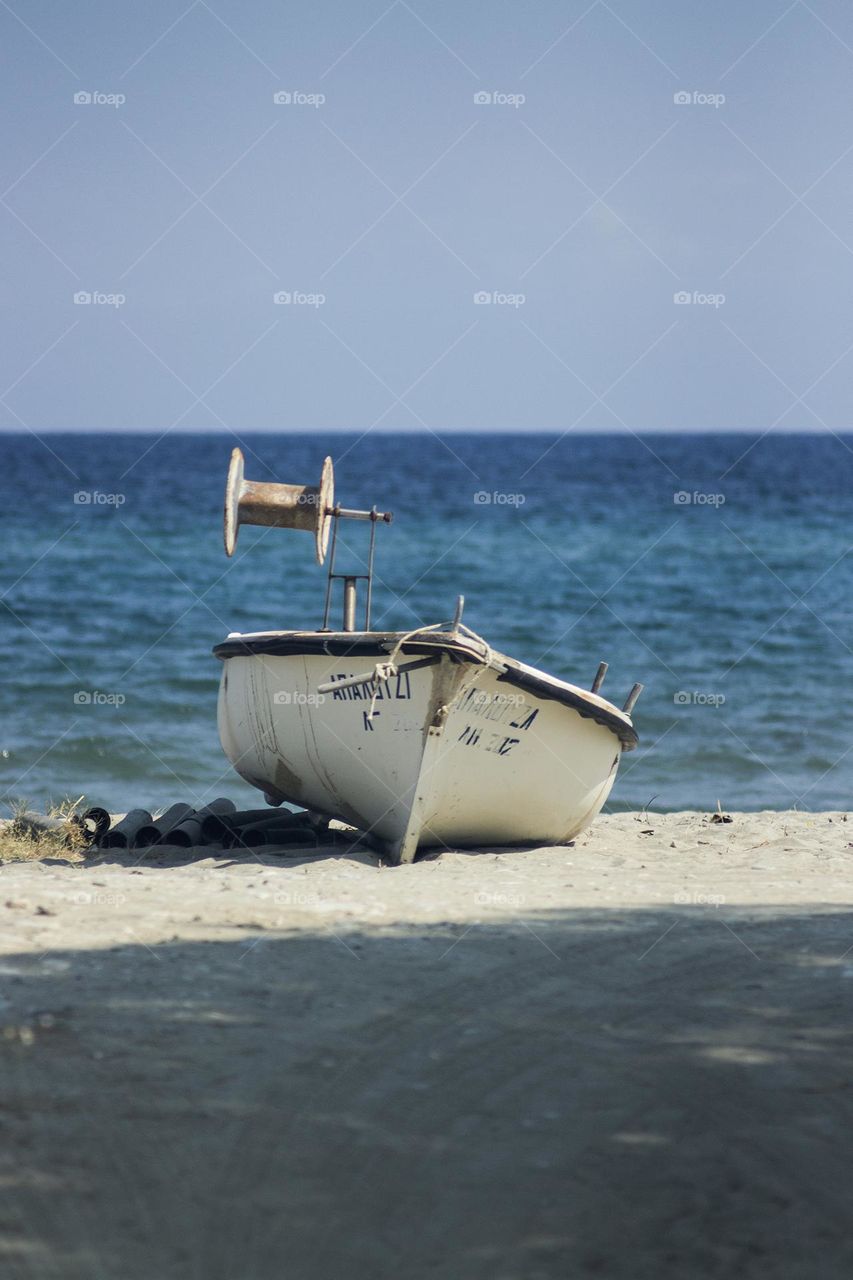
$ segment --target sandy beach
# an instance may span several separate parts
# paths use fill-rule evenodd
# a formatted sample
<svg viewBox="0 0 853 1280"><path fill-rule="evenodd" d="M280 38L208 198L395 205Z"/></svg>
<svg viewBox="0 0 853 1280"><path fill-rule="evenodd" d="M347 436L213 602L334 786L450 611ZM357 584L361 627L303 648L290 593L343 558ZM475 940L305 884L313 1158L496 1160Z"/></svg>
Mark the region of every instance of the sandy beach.
<svg viewBox="0 0 853 1280"><path fill-rule="evenodd" d="M3 1275L41 1278L330 1277L416 1276L524 1280L570 1275L811 1277L849 1271L853 1256L846 1220L853 1111L850 1016L853 969L853 820L840 813L753 813L714 823L707 814L603 816L573 847L442 853L405 868L382 867L374 855L344 847L236 857L208 849L8 863L0 867L0 1079Z"/></svg>
<svg viewBox="0 0 853 1280"><path fill-rule="evenodd" d="M0 350L3 690L0 694L0 1280L853 1280L853 806L853 738L839 709L853 682L853 141L850 120L853 1L787 0L703 5L662 0L542 0L534 4L403 0L149 0L141 5L0 0L3 314Z"/></svg>

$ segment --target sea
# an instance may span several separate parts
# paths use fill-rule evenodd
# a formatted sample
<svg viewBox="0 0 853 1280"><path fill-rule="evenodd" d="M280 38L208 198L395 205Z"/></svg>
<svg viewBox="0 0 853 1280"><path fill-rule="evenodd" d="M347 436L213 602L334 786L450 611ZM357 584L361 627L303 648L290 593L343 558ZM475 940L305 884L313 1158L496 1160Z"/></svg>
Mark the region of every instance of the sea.
<svg viewBox="0 0 853 1280"><path fill-rule="evenodd" d="M608 810L847 809L853 777L853 437L828 434L415 434L372 431L366 434L11 434L0 435L3 545L0 587L3 669L0 726L0 798L39 807L77 797L117 810L230 796L239 804L257 804L260 798L232 772L217 739L216 704L221 665L211 650L230 631L318 628L327 581L306 532L242 527L234 558L225 557L222 534L223 490L231 449L243 448L248 480L317 483L325 454L335 461L337 500L345 506L393 511L393 523L377 527L373 628L406 630L452 618L458 595L465 595L464 621L498 650L587 688L602 660L610 666L601 692L620 707L636 681L646 686L633 712L641 746L623 759ZM337 569L364 572L369 525L352 522L342 527ZM331 620L338 627L342 606L336 595Z"/></svg>

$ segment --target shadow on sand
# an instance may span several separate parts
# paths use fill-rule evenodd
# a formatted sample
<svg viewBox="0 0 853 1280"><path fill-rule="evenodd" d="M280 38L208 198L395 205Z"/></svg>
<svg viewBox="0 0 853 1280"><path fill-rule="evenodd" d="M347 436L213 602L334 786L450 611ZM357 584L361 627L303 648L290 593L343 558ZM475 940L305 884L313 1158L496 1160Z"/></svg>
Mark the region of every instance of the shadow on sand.
<svg viewBox="0 0 853 1280"><path fill-rule="evenodd" d="M301 865L319 860L344 858L374 867L382 861L381 853L364 838L341 835L333 840L319 836L314 840L307 838L276 846L259 846L255 848L236 846L227 848L214 844L189 847L161 844L142 849L91 848L79 865L88 870L104 867L134 868L140 866L179 867L210 860L223 869L231 865L251 864L261 866ZM422 856L426 859L437 854L428 851ZM64 859L55 859L56 865L65 865Z"/></svg>
<svg viewBox="0 0 853 1280"><path fill-rule="evenodd" d="M313 1280L433 1277L449 1280L535 1280L554 1277L832 1277L852 1274L853 1246L847 1226L853 1131L851 1018L853 913L686 908L682 911L576 911L460 926L281 935L8 957L2 963L0 1063L0 1273L11 1280Z"/></svg>

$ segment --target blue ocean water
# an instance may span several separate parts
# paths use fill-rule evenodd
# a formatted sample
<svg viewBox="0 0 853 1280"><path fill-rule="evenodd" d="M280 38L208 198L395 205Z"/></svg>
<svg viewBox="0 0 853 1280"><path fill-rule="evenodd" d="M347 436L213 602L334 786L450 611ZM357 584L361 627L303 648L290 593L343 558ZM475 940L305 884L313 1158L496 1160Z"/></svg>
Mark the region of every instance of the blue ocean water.
<svg viewBox="0 0 853 1280"><path fill-rule="evenodd" d="M853 439L824 435L428 435L287 435L267 433L242 436L248 478L314 484L326 452L334 457L339 502L394 510L394 524L379 529L374 626L403 630L451 617L457 593L466 596L465 621L498 649L587 687L601 659L611 664L603 692L620 706L635 680L647 686L634 712L641 748L625 758L609 807L702 808L843 808L849 803L853 745L846 708L853 679L853 589L850 532L853 527ZM72 794L118 809L230 794L238 803L257 799L232 773L217 743L216 698L220 667L210 648L230 630L318 627L326 579L306 534L243 527L234 560L224 558L221 530L223 484L234 438L224 434L115 435L2 436L2 619L4 672L0 726L0 795L42 804ZM366 526L346 525L342 533L356 568Z"/></svg>

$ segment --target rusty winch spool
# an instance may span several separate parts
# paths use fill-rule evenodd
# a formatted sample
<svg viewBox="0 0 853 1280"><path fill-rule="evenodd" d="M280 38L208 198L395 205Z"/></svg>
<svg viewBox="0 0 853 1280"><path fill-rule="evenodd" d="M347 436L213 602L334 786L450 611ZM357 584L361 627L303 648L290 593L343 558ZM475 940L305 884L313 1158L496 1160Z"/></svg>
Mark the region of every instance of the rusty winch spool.
<svg viewBox="0 0 853 1280"><path fill-rule="evenodd" d="M338 513L334 505L334 477L331 457L325 457L318 486L252 482L244 479L244 459L241 449L235 448L232 453L225 490L224 521L224 539L226 554L232 556L236 546L239 527L244 524L304 530L314 535L317 564L323 564L328 544L332 516Z"/></svg>
<svg viewBox="0 0 853 1280"><path fill-rule="evenodd" d="M326 557L333 520L334 532L328 573L323 628L328 629L332 592L335 581L343 581L344 603L343 630L352 632L355 628L358 582L366 583L365 628L369 630L377 523L391 524L392 513L379 511L374 507L369 511L348 509L335 504L333 464L330 456L324 459L319 485L296 485L272 482L260 483L244 479L244 459L241 449L235 448L232 453L226 484L224 511L224 542L227 555L233 556L240 526L246 524L303 530L314 535L316 561L322 565ZM335 572L338 520L343 519L370 522L370 535L366 572Z"/></svg>

